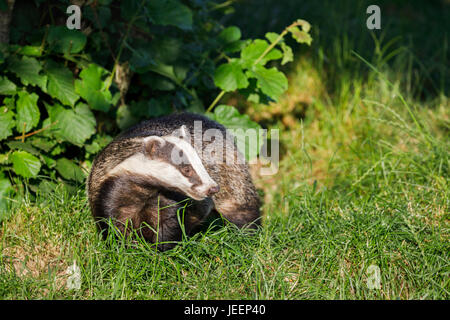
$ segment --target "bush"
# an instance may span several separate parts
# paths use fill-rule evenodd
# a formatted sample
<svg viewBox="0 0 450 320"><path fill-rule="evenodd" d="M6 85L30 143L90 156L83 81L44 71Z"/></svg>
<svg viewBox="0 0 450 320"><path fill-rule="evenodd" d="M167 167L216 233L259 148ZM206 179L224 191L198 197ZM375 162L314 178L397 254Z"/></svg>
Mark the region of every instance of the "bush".
<svg viewBox="0 0 450 320"><path fill-rule="evenodd" d="M25 188L35 192L51 192L58 183L63 183L69 191L82 184L95 154L108 144L117 133L141 120L183 110L207 114L227 126L246 128L259 126L231 106L215 107L225 93L238 91L253 101L275 101L287 88L287 78L272 63L277 60L284 64L293 60L292 50L284 41L284 36L289 33L300 43L310 43L309 24L300 19L279 34L267 33L266 39L242 40L239 28L232 26L225 29L217 19L230 8L212 1L198 0L183 1L173 0L136 0L124 1L98 0L76 1L81 7L81 29L70 30L66 25L69 1L14 1L0 0L0 12L11 16L9 44L0 44L0 210L4 212L8 207L7 199L22 196ZM214 100L218 88L222 90Z"/></svg>

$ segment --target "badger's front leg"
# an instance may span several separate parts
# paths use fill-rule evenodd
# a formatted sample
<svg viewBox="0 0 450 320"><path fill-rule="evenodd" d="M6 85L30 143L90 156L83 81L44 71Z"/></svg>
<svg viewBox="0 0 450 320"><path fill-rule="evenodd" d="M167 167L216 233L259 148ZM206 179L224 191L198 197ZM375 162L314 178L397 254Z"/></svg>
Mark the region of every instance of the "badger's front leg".
<svg viewBox="0 0 450 320"><path fill-rule="evenodd" d="M207 198L201 201L191 200L186 209L183 216L183 220L186 234L188 235L192 235L197 232L199 228L214 208L214 204L211 198Z"/></svg>

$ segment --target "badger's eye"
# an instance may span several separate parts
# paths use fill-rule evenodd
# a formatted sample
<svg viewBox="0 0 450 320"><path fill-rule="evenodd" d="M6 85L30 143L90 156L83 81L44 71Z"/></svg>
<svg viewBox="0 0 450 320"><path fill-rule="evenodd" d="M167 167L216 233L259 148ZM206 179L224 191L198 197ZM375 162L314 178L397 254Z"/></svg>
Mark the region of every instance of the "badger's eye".
<svg viewBox="0 0 450 320"><path fill-rule="evenodd" d="M192 176L193 172L193 171L192 167L188 166L184 166L181 170L183 174L184 175L188 177Z"/></svg>

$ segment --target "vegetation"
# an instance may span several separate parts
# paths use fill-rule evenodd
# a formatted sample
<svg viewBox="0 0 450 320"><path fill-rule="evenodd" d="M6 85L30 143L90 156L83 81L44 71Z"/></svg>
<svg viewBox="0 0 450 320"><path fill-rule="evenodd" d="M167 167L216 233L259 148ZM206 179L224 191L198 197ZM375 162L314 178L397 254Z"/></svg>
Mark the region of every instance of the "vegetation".
<svg viewBox="0 0 450 320"><path fill-rule="evenodd" d="M12 1L14 8L11 12L10 45L3 45L0 51L0 142L2 149L0 156L0 221L7 216L9 198L21 199L25 188L32 192L51 193L58 184L64 184L71 193L84 181L94 156L119 132L144 119L182 110L202 113L207 111L210 116L227 126L245 129L260 127L230 106L223 106L213 114L214 108L226 92L241 91L252 100L275 101L287 88L287 78L270 63L282 59L282 65L294 60L292 50L283 39L289 33L300 43L311 43L311 38L308 33L310 26L306 21L298 20L290 25L279 35L273 32L267 33L263 39L242 40L240 28L233 26L225 28L213 17L217 4L210 1L189 1L185 4L179 0L134 1L83 1L81 30L66 28L68 1ZM217 87L222 90L214 100L207 102ZM8 9L7 0L2 0L2 7ZM210 106L206 109L204 101Z"/></svg>
<svg viewBox="0 0 450 320"><path fill-rule="evenodd" d="M368 2L340 1L297 1L245 0L234 5L235 11L221 21L226 25L237 25L247 38L261 38L271 31L283 32L287 21L296 21L299 16L311 22L312 47L299 47L288 39L284 42L296 51L294 64L279 67L287 76L289 87L276 102L265 104L236 93L222 95L223 103L233 106L263 127L280 129L280 161L278 174L271 176L258 176L258 164L251 167L264 202L263 228L251 236L229 224L221 229L213 227L191 238L186 238L173 250L159 254L147 243L101 239L93 225L84 191L78 188L72 195L60 182L50 194L24 192L22 199L16 198L8 215L0 226L0 297L7 299L54 298L85 299L407 299L449 299L449 109L448 92L450 72L446 29L449 5L442 1L380 2L383 18L381 31L371 32L365 28L365 12ZM75 262L81 271L81 290L68 289L66 269ZM379 289L369 289L370 266L378 266L381 278ZM217 91L204 101L213 102Z"/></svg>

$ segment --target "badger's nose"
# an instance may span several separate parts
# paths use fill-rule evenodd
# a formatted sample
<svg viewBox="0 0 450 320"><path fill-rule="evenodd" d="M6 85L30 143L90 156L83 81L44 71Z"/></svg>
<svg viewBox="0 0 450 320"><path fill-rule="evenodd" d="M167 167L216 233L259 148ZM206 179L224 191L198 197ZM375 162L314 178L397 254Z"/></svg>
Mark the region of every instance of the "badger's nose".
<svg viewBox="0 0 450 320"><path fill-rule="evenodd" d="M216 193L220 191L220 187L217 185L214 186L208 189L207 194L209 196L211 196Z"/></svg>

